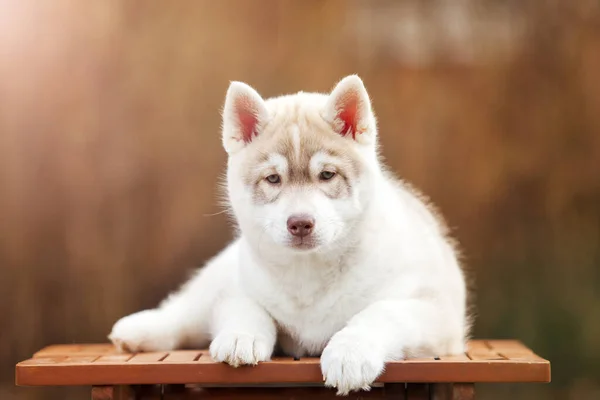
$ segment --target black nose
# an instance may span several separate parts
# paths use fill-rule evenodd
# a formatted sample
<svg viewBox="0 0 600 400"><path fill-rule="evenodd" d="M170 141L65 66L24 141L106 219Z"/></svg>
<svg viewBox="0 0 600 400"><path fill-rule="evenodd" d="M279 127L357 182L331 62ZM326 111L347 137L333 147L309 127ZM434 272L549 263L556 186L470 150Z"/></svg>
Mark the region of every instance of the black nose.
<svg viewBox="0 0 600 400"><path fill-rule="evenodd" d="M315 222L314 218L307 215L296 215L288 218L287 223L287 228L290 233L294 236L303 237L307 236L312 233L314 226Z"/></svg>

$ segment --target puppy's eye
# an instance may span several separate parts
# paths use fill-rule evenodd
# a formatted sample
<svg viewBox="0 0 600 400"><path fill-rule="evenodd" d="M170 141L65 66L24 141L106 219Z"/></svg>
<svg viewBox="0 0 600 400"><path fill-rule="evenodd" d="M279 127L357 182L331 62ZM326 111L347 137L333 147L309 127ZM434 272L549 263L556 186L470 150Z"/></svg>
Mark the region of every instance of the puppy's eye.
<svg viewBox="0 0 600 400"><path fill-rule="evenodd" d="M277 184L281 182L281 178L280 175L276 174L274 174L267 176L266 179L269 183L273 184Z"/></svg>
<svg viewBox="0 0 600 400"><path fill-rule="evenodd" d="M319 179L323 181L326 181L332 179L336 174L335 172L327 171L322 171L319 176Z"/></svg>

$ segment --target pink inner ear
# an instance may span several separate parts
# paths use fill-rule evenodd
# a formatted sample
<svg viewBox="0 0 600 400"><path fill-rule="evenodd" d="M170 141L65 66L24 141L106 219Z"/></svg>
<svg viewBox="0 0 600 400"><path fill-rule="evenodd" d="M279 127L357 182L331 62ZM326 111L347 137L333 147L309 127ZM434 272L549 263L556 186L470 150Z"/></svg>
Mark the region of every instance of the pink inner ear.
<svg viewBox="0 0 600 400"><path fill-rule="evenodd" d="M248 98L244 97L241 97L235 100L235 108L239 126L243 141L246 143L250 142L256 134L256 130L258 122L257 111L252 105Z"/></svg>
<svg viewBox="0 0 600 400"><path fill-rule="evenodd" d="M357 126L359 117L358 112L358 95L354 92L349 92L344 97L339 100L340 105L339 110L338 117L343 123L343 127L340 133L344 136L351 132L352 138L356 140Z"/></svg>

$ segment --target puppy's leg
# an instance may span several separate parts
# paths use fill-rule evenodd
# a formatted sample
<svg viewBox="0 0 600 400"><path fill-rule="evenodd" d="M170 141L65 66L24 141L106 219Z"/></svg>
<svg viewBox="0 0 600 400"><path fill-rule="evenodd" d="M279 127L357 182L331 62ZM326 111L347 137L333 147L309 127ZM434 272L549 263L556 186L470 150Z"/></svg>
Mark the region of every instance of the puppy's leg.
<svg viewBox="0 0 600 400"><path fill-rule="evenodd" d="M123 351L161 351L187 347L201 348L208 346L210 339L209 323L215 302L230 285L236 262L236 254L233 248L228 248L212 260L192 278L177 292L168 297L158 308L139 312L123 318L115 324L109 337L112 342Z"/></svg>
<svg viewBox="0 0 600 400"><path fill-rule="evenodd" d="M210 346L211 357L217 361L226 362L235 367L247 364L254 365L261 361L269 360L274 350L276 339L276 327L274 322L265 310L247 297L238 296L221 299L213 312L213 317L211 325L211 329L214 338Z"/></svg>
<svg viewBox="0 0 600 400"><path fill-rule="evenodd" d="M452 311L438 303L419 300L392 300L376 302L353 317L344 328L334 335L324 350L321 359L321 366L326 386L338 388L338 394L347 394L351 391L363 389L368 390L373 382L384 370L385 362L410 357L432 357L464 351L463 326Z"/></svg>
<svg viewBox="0 0 600 400"><path fill-rule="evenodd" d="M208 346L209 336L207 326L208 318L206 310L208 306L196 302L209 302L211 299L197 299L197 294L193 292L195 285L190 282L178 292L172 295L157 308L134 313L119 320L113 327L109 337L113 344L122 351L131 352L154 351L166 351L189 346L200 348ZM203 279L200 275L193 279ZM195 303L199 307L194 307Z"/></svg>

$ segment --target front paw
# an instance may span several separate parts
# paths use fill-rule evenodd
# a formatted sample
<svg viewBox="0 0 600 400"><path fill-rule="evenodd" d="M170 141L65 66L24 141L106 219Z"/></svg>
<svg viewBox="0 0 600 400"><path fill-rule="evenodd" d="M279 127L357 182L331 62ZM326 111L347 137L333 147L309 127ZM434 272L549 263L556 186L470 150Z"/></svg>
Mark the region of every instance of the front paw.
<svg viewBox="0 0 600 400"><path fill-rule="evenodd" d="M235 367L242 365L255 365L262 361L268 361L271 357L274 347L274 343L265 336L261 335L255 335L243 333L224 332L218 334L212 342L209 349L211 357L216 361L221 362L225 362Z"/></svg>
<svg viewBox="0 0 600 400"><path fill-rule="evenodd" d="M109 337L117 349L122 352L161 351L174 350L177 346L176 338L173 331L173 327L169 326L162 315L159 310L146 310L125 317L121 319L115 324Z"/></svg>
<svg viewBox="0 0 600 400"><path fill-rule="evenodd" d="M337 395L347 395L350 391L370 390L371 385L383 371L385 366L385 360L379 349L361 335L348 331L342 331L334 335L324 350L321 359L321 367L326 386L337 388Z"/></svg>

